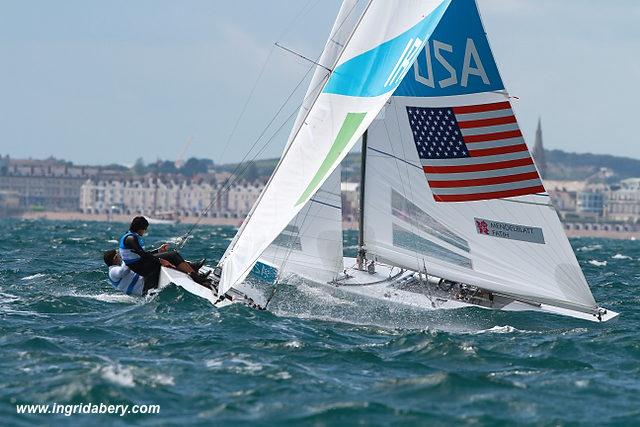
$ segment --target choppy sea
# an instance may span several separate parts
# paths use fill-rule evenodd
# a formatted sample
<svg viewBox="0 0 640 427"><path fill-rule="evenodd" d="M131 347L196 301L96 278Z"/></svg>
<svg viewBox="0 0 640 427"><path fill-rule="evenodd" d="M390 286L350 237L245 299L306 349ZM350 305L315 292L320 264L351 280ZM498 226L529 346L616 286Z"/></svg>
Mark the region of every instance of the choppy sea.
<svg viewBox="0 0 640 427"><path fill-rule="evenodd" d="M108 283L100 252L115 246L115 240L124 230L124 224L0 220L0 425L332 425L640 425L640 242L579 238L571 241L599 304L623 314L615 321L599 324L550 315L500 312L470 309L424 314L366 306L323 293L314 287L289 285L275 295L272 312L260 312L240 305L219 309L173 286L152 297L139 298L118 294ZM160 415L17 415L16 404L160 404ZM186 258L217 260L235 232L234 228L201 226L183 251ZM147 243L167 241L184 233L188 226L151 226ZM353 252L356 234L349 231L345 237L346 250Z"/></svg>

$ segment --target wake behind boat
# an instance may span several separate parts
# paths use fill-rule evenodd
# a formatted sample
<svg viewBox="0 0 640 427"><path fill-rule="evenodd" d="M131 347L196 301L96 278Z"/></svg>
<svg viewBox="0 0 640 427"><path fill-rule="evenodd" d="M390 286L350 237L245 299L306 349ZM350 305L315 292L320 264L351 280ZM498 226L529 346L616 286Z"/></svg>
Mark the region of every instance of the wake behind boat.
<svg viewBox="0 0 640 427"><path fill-rule="evenodd" d="M361 11L356 0L345 0L318 64L283 155L270 180L217 266L214 277L218 297L233 291L241 302L244 294L237 292L257 261L276 269L280 281L294 275L356 295L433 310L474 306L493 309L542 311L596 321L607 321L618 314L597 306L525 143L488 42L475 0L370 0ZM359 140L362 144L359 258L343 260L340 182L340 162ZM181 282L189 292L189 284L167 273L166 281Z"/></svg>

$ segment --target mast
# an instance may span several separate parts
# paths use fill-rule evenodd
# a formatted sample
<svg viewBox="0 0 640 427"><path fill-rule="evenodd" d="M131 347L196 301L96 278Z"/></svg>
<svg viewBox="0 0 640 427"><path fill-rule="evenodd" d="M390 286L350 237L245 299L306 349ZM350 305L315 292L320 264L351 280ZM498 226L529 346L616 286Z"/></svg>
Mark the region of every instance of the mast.
<svg viewBox="0 0 640 427"><path fill-rule="evenodd" d="M366 251L364 247L364 214L365 192L366 168L366 161L368 141L368 130L365 130L362 137L361 158L361 167L359 203L359 218L358 220L359 228L358 249L357 262L359 270L363 270L364 262L366 258Z"/></svg>

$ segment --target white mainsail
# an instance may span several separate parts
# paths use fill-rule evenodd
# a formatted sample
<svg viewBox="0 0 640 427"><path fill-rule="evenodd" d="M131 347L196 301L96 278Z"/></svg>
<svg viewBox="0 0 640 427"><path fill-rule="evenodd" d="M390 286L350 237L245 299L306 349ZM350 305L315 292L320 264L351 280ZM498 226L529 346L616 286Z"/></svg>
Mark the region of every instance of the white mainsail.
<svg viewBox="0 0 640 427"><path fill-rule="evenodd" d="M381 120L376 120L370 128L367 156L364 216L366 249L369 255L398 266L473 285L535 303L543 303L590 313L596 312L597 306L524 142L486 37L475 0L453 0L410 72L395 92Z"/></svg>
<svg viewBox="0 0 640 427"><path fill-rule="evenodd" d="M352 31L345 38L333 34L327 48L331 51L320 60L334 59L321 65L331 70L320 82L321 91L310 88L311 98L304 103L308 110L302 114L292 132L284 154L268 184L221 261L222 273L218 292L221 294L242 281L263 252L311 198L346 155L383 106L406 74L449 5L450 0L370 0ZM337 52L334 41L336 37L346 41ZM334 28L334 32L340 32L339 25Z"/></svg>
<svg viewBox="0 0 640 427"><path fill-rule="evenodd" d="M337 278L343 271L342 203L341 198L341 169L339 166L330 176L316 193L265 251L260 255L260 261L277 269L279 277L286 277L292 274L319 283L327 283Z"/></svg>

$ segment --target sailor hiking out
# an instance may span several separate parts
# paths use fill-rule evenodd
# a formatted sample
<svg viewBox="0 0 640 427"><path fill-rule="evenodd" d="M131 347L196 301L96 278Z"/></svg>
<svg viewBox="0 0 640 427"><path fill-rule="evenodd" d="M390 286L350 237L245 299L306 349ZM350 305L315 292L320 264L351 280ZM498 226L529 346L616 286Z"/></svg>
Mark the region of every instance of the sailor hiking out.
<svg viewBox="0 0 640 427"><path fill-rule="evenodd" d="M205 259L195 263L188 262L176 251L169 251L169 244L163 244L160 248L150 251L146 251L143 236L147 231L149 224L145 217L137 216L132 221L128 231L120 238L118 251L112 250L104 253L104 260L109 268L110 281L118 289L128 294L143 295L150 289L158 287L161 267L173 268L187 274L196 282L204 286L209 286L208 274L199 274L198 270L204 265Z"/></svg>

